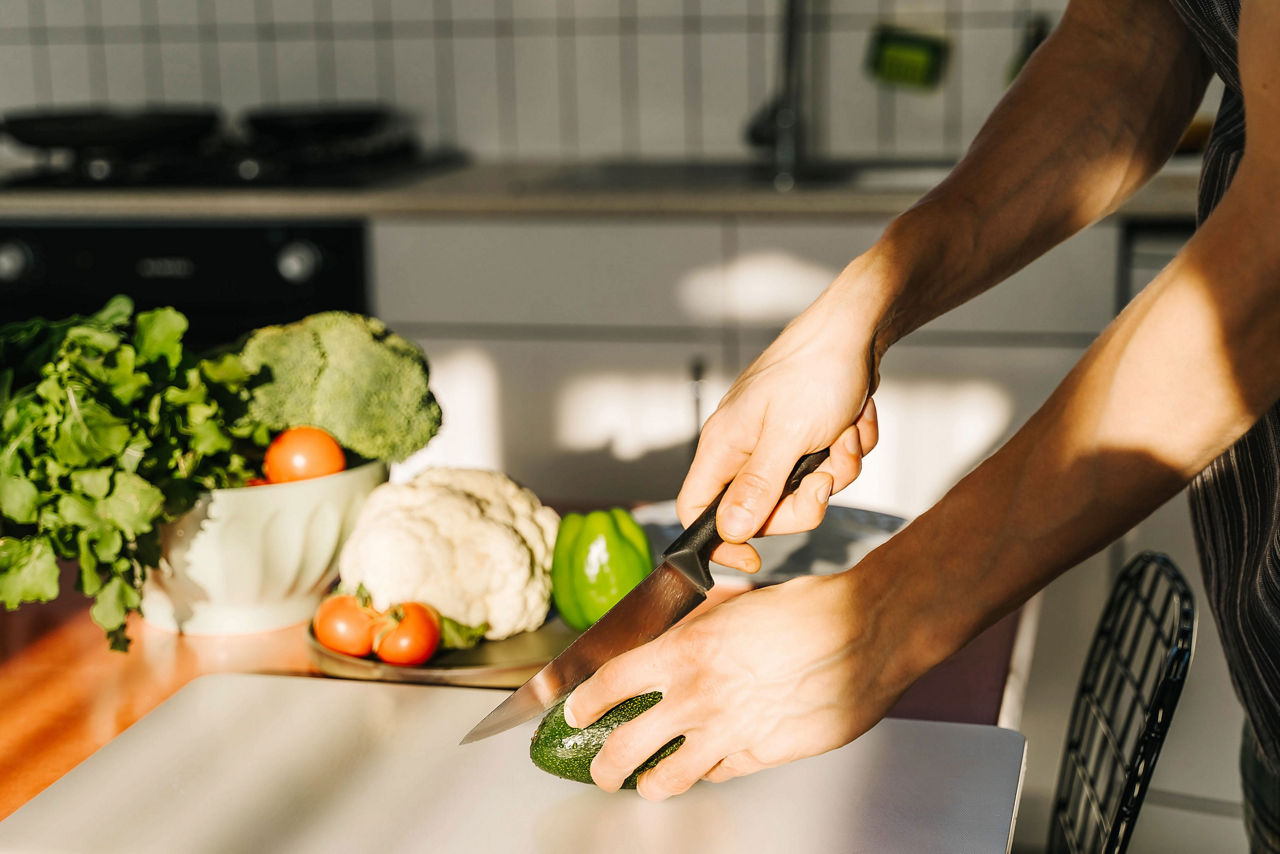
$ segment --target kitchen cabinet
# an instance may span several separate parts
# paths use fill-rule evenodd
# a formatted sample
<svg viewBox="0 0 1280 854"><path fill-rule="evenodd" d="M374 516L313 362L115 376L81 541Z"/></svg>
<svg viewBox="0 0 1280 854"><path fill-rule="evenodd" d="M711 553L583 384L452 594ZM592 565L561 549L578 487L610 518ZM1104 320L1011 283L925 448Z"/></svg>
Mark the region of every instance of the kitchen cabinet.
<svg viewBox="0 0 1280 854"><path fill-rule="evenodd" d="M445 413L442 431L425 450L405 463L408 471L431 463L499 468L546 499L585 503L668 499L675 495L686 472L700 423L727 386L725 362L718 343L573 340L504 340L434 336L415 338L432 360L432 385Z"/></svg>

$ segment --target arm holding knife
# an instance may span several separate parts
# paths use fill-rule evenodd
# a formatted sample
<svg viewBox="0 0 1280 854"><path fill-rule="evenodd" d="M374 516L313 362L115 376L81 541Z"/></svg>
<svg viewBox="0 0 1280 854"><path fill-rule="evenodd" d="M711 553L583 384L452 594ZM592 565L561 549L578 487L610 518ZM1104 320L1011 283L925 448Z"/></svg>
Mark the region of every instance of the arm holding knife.
<svg viewBox="0 0 1280 854"><path fill-rule="evenodd" d="M1249 120L1249 140L1232 186L1180 255L1103 333L1037 414L1001 449L957 484L940 502L852 569L834 576L802 578L745 594L612 660L574 691L565 708L570 724L583 726L626 697L661 690L664 700L611 735L591 768L596 783L609 790L676 734L687 736L682 748L639 779L639 793L654 800L678 794L701 778L720 781L842 746L872 726L912 682L1061 573L1106 545L1173 495L1251 427L1280 396L1280 242L1273 239L1280 195L1280 41L1280 9L1248 0L1240 24L1239 62ZM1209 76L1204 57L1170 5L1149 0L1074 0L1058 28L1033 57L950 177L886 230L740 377L707 424L677 507L686 524L728 483L717 521L724 540L715 560L752 572L760 566L749 536L809 529L821 520L829 494L852 481L876 439L873 393L880 357L900 337L980 292L1122 202L1164 162L1198 104ZM798 456L828 446L831 458L779 504L782 483Z"/></svg>

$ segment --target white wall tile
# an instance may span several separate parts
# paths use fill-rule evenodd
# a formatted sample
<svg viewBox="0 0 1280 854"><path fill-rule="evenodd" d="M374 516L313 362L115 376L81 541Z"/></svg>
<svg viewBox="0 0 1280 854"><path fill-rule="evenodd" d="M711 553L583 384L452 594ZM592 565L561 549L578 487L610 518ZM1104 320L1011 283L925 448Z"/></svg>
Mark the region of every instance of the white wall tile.
<svg viewBox="0 0 1280 854"><path fill-rule="evenodd" d="M144 20L141 0L100 0L97 4L101 23L108 27L136 27L141 26ZM226 0L219 0L218 7L222 7Z"/></svg>
<svg viewBox="0 0 1280 854"><path fill-rule="evenodd" d="M57 44L48 46L53 100L58 105L80 105L92 101L92 90L90 84L89 54L86 45L66 45Z"/></svg>
<svg viewBox="0 0 1280 854"><path fill-rule="evenodd" d="M197 4L197 0L163 0L156 4L158 22L162 26L194 26L200 23Z"/></svg>
<svg viewBox="0 0 1280 854"><path fill-rule="evenodd" d="M29 21L29 0L0 0L0 27L9 28L16 28L28 26Z"/></svg>
<svg viewBox="0 0 1280 854"><path fill-rule="evenodd" d="M315 20L316 8L314 0L272 0L272 16L277 22L286 23L296 23L311 22Z"/></svg>
<svg viewBox="0 0 1280 854"><path fill-rule="evenodd" d="M434 20L434 4L429 0L391 0L390 9L392 20L398 22L417 22Z"/></svg>
<svg viewBox="0 0 1280 854"><path fill-rule="evenodd" d="M709 157L741 157L748 151L743 132L750 114L757 107L749 102L747 88L748 43L746 33L738 34L702 34L701 42L702 73L701 109L703 153Z"/></svg>
<svg viewBox="0 0 1280 854"><path fill-rule="evenodd" d="M228 113L235 114L246 108L261 105L263 98L262 93L259 44L250 42L227 42L219 45L219 86L223 103Z"/></svg>
<svg viewBox="0 0 1280 854"><path fill-rule="evenodd" d="M415 119L422 139L428 145L438 139L439 133L435 112L436 88L436 61L434 40L426 38L395 39L387 48L392 50L392 56L394 91L391 96L396 104Z"/></svg>
<svg viewBox="0 0 1280 854"><path fill-rule="evenodd" d="M962 139L965 146L973 139L1005 91L1007 79L1007 70L1016 46L1014 35L1009 29L965 29L955 43L949 74L952 82L958 81L961 88Z"/></svg>
<svg viewBox="0 0 1280 854"><path fill-rule="evenodd" d="M553 36L521 36L510 41L514 54L514 105L504 105L504 109L515 109L517 151L521 158L554 157L560 152L562 112L565 106L559 103L559 66L558 39Z"/></svg>
<svg viewBox="0 0 1280 854"><path fill-rule="evenodd" d="M357 39L340 39L333 44L336 78L336 95L338 99L353 100L373 100L379 97L377 62L378 43L373 40Z"/></svg>
<svg viewBox="0 0 1280 854"><path fill-rule="evenodd" d="M36 96L34 82L34 64L32 47L25 45L0 45L0 110L31 107L35 104Z"/></svg>
<svg viewBox="0 0 1280 854"><path fill-rule="evenodd" d="M379 10L371 0L334 0L330 6L331 18L334 22L349 23L373 23Z"/></svg>
<svg viewBox="0 0 1280 854"><path fill-rule="evenodd" d="M617 37L611 36L580 36L577 40L578 151L581 156L599 158L619 155L624 148L621 94L621 68Z"/></svg>
<svg viewBox="0 0 1280 854"><path fill-rule="evenodd" d="M930 92L920 92L910 89L903 88L895 90L894 118L894 149L896 153L908 155L933 155L943 152L946 146L944 133L945 101L941 90Z"/></svg>
<svg viewBox="0 0 1280 854"><path fill-rule="evenodd" d="M458 140L466 147L482 157L496 157L502 153L498 100L496 46L493 37L469 37L457 39L453 42L456 123Z"/></svg>
<svg viewBox="0 0 1280 854"><path fill-rule="evenodd" d="M45 25L51 27L59 27L80 28L84 26L86 21L84 0L47 0L42 5Z"/></svg>
<svg viewBox="0 0 1280 854"><path fill-rule="evenodd" d="M453 20L466 21L494 21L498 16L497 3L493 0L454 0L450 5L450 12Z"/></svg>
<svg viewBox="0 0 1280 854"><path fill-rule="evenodd" d="M642 155L651 157L680 156L686 153L683 36L649 33L641 33L637 39L639 74L639 115L640 147Z"/></svg>
<svg viewBox="0 0 1280 854"><path fill-rule="evenodd" d="M316 41L304 40L291 40L275 43L275 54L278 98L281 103L298 102L313 102L319 99L318 48Z"/></svg>
<svg viewBox="0 0 1280 854"><path fill-rule="evenodd" d="M203 103L206 99L203 83L200 47L198 43L187 43L165 43L161 45L161 60L163 83L163 94L166 102L180 104Z"/></svg>
<svg viewBox="0 0 1280 854"><path fill-rule="evenodd" d="M108 99L113 103L137 103L146 100L146 61L143 48L140 44L128 43L123 44L109 43L104 46L106 65L106 85Z"/></svg>
<svg viewBox="0 0 1280 854"><path fill-rule="evenodd" d="M254 24L259 21L257 0L217 0L213 4L216 22L220 24Z"/></svg>
<svg viewBox="0 0 1280 854"><path fill-rule="evenodd" d="M863 56L868 35L867 31L853 31L834 34L827 52L826 85L827 100L823 117L825 151L834 157L853 157L870 155L876 151L878 122L876 86L864 69Z"/></svg>

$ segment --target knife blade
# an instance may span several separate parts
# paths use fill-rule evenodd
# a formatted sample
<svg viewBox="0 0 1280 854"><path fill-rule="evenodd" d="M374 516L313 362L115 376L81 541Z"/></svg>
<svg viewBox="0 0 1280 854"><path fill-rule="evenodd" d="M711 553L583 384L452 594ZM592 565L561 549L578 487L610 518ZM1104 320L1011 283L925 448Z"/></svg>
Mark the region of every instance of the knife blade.
<svg viewBox="0 0 1280 854"><path fill-rule="evenodd" d="M651 573L555 658L479 722L459 743L467 744L495 735L545 713L609 660L659 636L700 604L713 584L708 556L721 541L716 526L716 514L725 490L721 493L663 553L661 562ZM794 491L805 476L815 471L830 453L825 449L801 457L786 481L782 496Z"/></svg>

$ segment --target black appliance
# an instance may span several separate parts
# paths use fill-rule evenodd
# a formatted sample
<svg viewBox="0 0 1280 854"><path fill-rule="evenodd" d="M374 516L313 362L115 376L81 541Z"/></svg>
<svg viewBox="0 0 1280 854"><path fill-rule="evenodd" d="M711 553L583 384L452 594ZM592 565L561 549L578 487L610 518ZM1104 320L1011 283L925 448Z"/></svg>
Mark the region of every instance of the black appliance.
<svg viewBox="0 0 1280 854"><path fill-rule="evenodd" d="M386 105L335 104L264 107L247 111L234 122L227 122L219 109L208 107L151 107L135 110L100 108L55 108L13 111L4 114L0 132L33 151L34 165L0 177L1 187L56 189L159 187L363 187L459 166L467 161L459 150L446 146L424 149L407 117Z"/></svg>
<svg viewBox="0 0 1280 854"><path fill-rule="evenodd" d="M0 222L0 323L37 316L56 318L97 310L115 293L131 295L140 310L170 304L187 315L191 325L185 341L198 350L233 341L248 330L267 324L292 321L314 311L339 309L367 313L366 226L359 220L238 221L196 220L70 222L61 220Z"/></svg>

